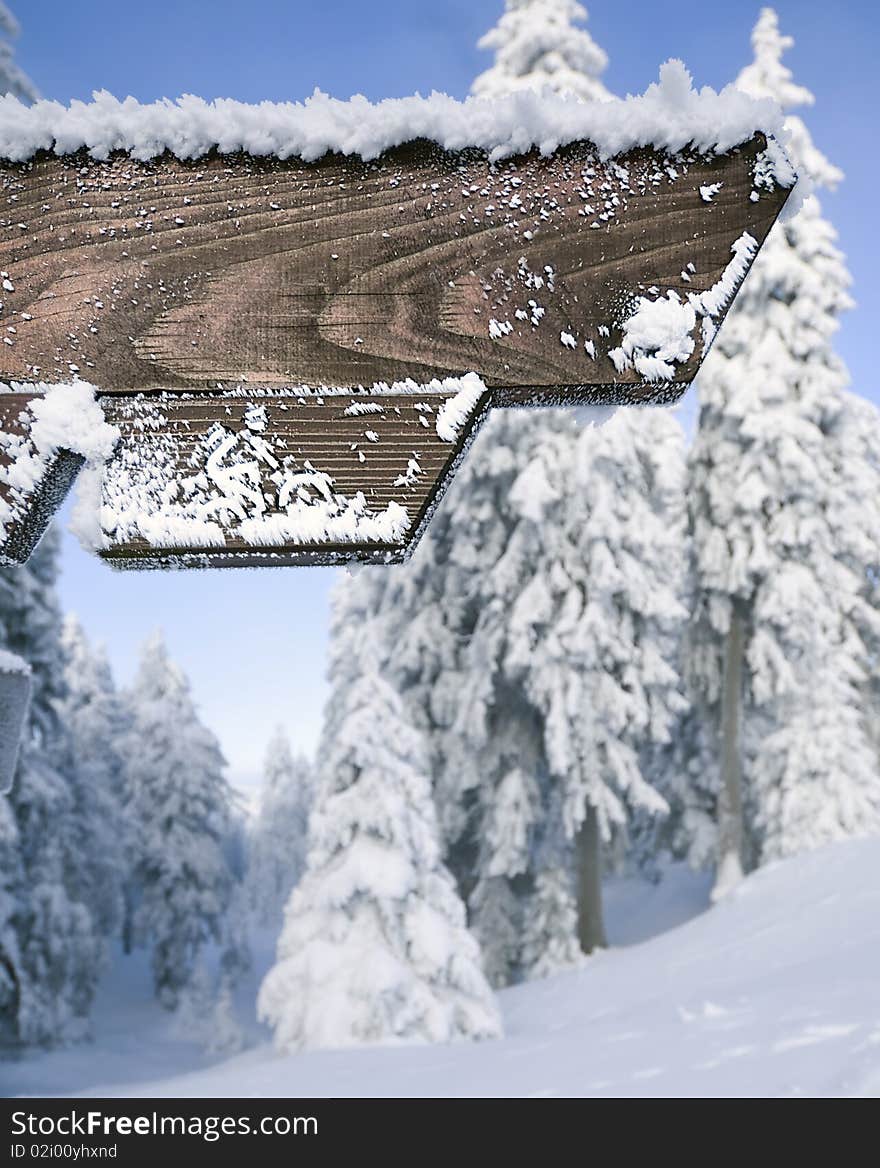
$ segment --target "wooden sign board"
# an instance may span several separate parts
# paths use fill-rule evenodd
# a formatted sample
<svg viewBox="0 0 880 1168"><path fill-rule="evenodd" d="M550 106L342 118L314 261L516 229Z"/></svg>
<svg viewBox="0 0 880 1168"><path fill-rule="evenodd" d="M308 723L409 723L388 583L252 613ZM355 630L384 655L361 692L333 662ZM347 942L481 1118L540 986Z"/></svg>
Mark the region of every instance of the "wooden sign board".
<svg viewBox="0 0 880 1168"><path fill-rule="evenodd" d="M390 150L373 162L331 154L317 162L213 154L195 161L39 155L27 163L0 165L0 268L4 272L0 379L58 382L80 377L100 387L105 416L122 431L119 449L104 471L104 557L120 567L397 560L412 546L481 419L491 406L670 403L692 380L749 266L790 191L761 176L766 140L759 135L724 155L642 149L603 162L589 143L576 143L546 157L536 152L494 163L480 150L451 153L423 140ZM484 386L450 383L475 370Z"/></svg>

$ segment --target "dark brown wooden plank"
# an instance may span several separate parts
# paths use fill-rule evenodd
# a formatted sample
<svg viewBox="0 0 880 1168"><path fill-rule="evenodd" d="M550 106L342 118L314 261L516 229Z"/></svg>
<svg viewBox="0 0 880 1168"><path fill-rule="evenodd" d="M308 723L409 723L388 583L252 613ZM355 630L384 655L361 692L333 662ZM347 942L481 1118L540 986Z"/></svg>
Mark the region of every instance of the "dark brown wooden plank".
<svg viewBox="0 0 880 1168"><path fill-rule="evenodd" d="M253 390L225 394L109 395L101 400L107 420L121 429L122 441L103 476L104 559L118 567L241 566L400 560L428 517L488 405L488 392L471 401L452 436L442 424L444 406L455 396L452 392L305 395L283 390Z"/></svg>
<svg viewBox="0 0 880 1168"><path fill-rule="evenodd" d="M26 562L44 533L54 513L63 501L84 461L81 456L64 451L45 461L43 473L26 490L9 478L9 472L20 449L19 440L23 440L27 452L27 436L32 418L28 407L34 399L33 393L0 393L0 564L22 564Z"/></svg>
<svg viewBox="0 0 880 1168"><path fill-rule="evenodd" d="M619 372L607 354L622 342L622 326L640 296L696 293L716 285L730 261L732 245L746 232L762 243L788 192L755 185L755 163L765 143L761 136L724 156L668 155L644 149L601 163L590 144L578 143L546 158L534 153L492 165L480 151L451 154L423 141L392 150L373 163L332 155L316 163L215 155L190 163L167 156L145 163L121 155L102 163L84 155L0 164L0 267L5 273L0 378L64 380L77 373L106 391L203 390L222 384L359 386L410 378L423 382L476 370L506 403L541 394L598 401L667 401L682 391L700 366L703 344L677 370L674 382L646 382L634 368ZM721 184L708 201L700 188Z"/></svg>

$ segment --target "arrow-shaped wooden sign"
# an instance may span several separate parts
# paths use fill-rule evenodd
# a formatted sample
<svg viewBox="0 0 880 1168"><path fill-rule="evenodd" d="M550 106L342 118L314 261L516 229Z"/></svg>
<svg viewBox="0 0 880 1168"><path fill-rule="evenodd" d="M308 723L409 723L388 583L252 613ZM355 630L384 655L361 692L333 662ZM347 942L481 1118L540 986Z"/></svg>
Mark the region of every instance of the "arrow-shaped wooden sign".
<svg viewBox="0 0 880 1168"><path fill-rule="evenodd" d="M99 387L105 418L121 432L118 447L101 472L100 555L117 566L325 563L351 559L394 561L404 556L422 529L476 428L491 406L671 403L692 381L753 259L790 193L770 163L779 150L760 132L724 151L638 147L609 157L588 141L575 140L545 155L535 149L493 161L487 149L446 150L424 139L392 147L371 160L330 152L315 161L212 152L187 162L166 152L146 161L118 151L105 158L44 152L0 166L0 266L3 289L1 376L11 383L86 380ZM77 467L60 452L27 499L19 492L3 550L13 560L26 556L49 509ZM0 430L27 429L26 398L8 398Z"/></svg>

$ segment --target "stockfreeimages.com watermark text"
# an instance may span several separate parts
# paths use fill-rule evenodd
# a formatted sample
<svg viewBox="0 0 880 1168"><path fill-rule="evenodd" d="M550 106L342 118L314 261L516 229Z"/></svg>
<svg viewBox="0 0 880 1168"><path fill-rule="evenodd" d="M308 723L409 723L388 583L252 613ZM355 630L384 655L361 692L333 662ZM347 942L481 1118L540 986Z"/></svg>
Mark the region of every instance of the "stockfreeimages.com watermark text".
<svg viewBox="0 0 880 1168"><path fill-rule="evenodd" d="M52 1141L58 1136L70 1141L78 1136L107 1139L132 1136L198 1136L209 1142L218 1141L221 1137L258 1134L263 1136L318 1135L318 1122L316 1116L252 1115L171 1115L154 1112L137 1115L114 1114L95 1109L80 1111L73 1109L68 1113L55 1116L37 1114L23 1110L13 1112L11 1119L11 1133L13 1137L40 1138ZM49 1142L46 1147L71 1147L72 1151L62 1158L73 1158L74 1144ZM30 1150L30 1155L53 1156L53 1152L36 1153ZM13 1158L21 1157L25 1152L13 1150Z"/></svg>

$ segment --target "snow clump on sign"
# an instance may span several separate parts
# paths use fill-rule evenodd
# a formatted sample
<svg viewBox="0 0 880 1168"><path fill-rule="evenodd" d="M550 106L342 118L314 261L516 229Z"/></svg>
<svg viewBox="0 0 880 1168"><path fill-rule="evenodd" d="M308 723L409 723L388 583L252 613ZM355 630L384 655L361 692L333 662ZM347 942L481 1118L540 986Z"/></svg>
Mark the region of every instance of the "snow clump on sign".
<svg viewBox="0 0 880 1168"><path fill-rule="evenodd" d="M37 489L60 452L67 451L81 457L90 465L100 465L112 452L119 438L119 430L106 423L93 386L83 381L58 384L0 383L0 393L27 394L32 397L22 415L23 428L14 432L0 431L0 487L7 488L0 492L0 544L4 539L10 523L19 518L29 496Z"/></svg>
<svg viewBox="0 0 880 1168"><path fill-rule="evenodd" d="M675 376L675 365L686 362L694 352L695 342L693 334L698 318L702 318L702 339L705 353L718 328L714 319L725 309L748 270L748 266L758 249L757 241L745 231L732 246L733 257L718 282L702 293L689 293L684 301L675 290L668 290L665 298L651 299L639 296L636 309L623 324L624 337L621 345L608 353L619 374L632 367L647 381L670 380Z"/></svg>

